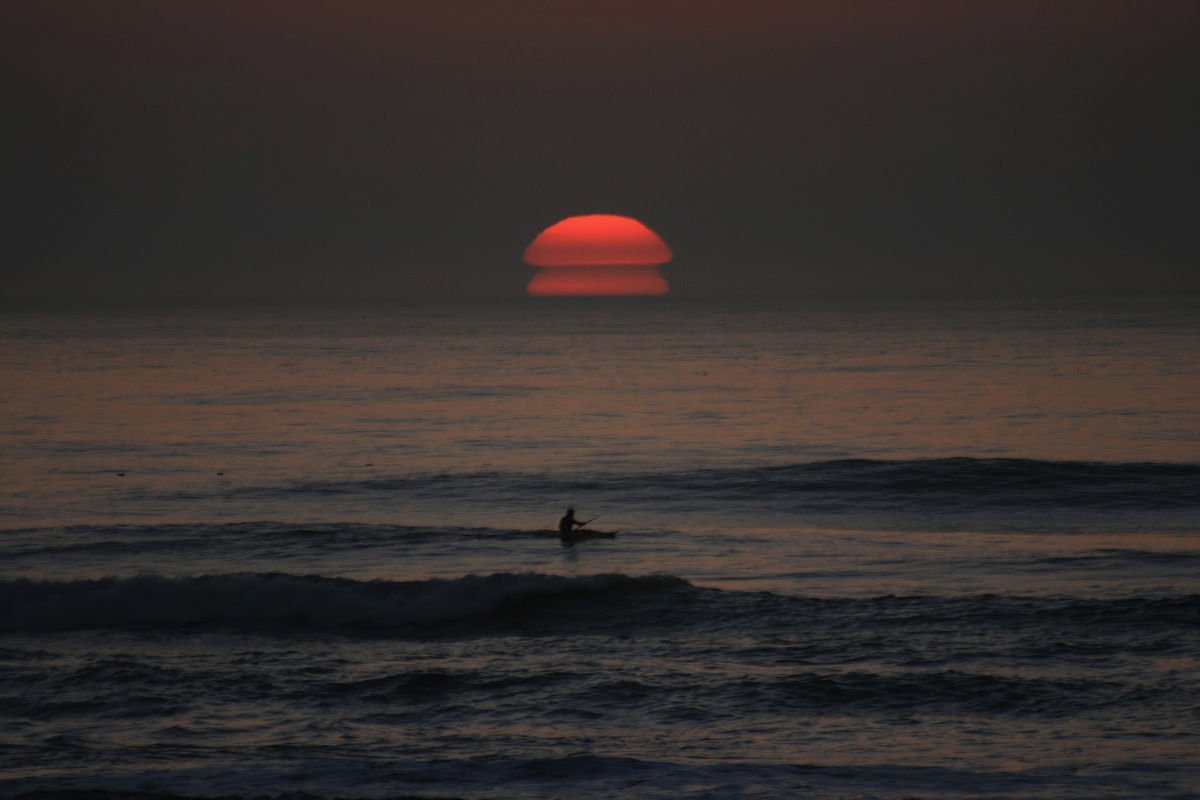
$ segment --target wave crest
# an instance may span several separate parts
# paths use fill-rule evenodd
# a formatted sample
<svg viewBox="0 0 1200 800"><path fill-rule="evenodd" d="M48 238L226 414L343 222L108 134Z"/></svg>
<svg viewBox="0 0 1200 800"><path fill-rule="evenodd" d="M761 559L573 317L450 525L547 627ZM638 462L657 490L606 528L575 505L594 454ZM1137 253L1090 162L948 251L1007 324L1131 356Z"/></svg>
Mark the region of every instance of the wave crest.
<svg viewBox="0 0 1200 800"><path fill-rule="evenodd" d="M440 473L346 482L309 482L274 487L248 486L234 492L277 495L377 494L425 499L434 496L466 502L485 496L488 502L556 501L563 496L584 497L595 503L612 502L674 508L721 507L811 513L914 513L1006 509L1126 512L1200 509L1200 463L1048 461L1030 459L958 457L896 460L846 459L791 464L632 474L591 474L584 476L512 473Z"/></svg>
<svg viewBox="0 0 1200 800"><path fill-rule="evenodd" d="M532 573L497 573L491 575L417 581L368 581L277 573L241 573L187 577L171 577L149 574L132 577L59 582L20 580L0 582L0 606L9 609L0 619L0 632L36 632L109 628L172 627L215 625L257 628L310 628L320 630L429 630L445 624L499 617L514 620L560 606L605 598L606 602L622 604L690 588L684 579L662 575L635 577L618 574L566 577Z"/></svg>

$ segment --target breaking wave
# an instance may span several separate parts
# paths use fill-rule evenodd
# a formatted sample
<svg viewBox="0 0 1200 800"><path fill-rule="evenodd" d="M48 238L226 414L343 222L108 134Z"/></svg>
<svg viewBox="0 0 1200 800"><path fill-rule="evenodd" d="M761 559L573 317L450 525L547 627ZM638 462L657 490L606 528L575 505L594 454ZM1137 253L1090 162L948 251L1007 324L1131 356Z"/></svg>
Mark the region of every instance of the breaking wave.
<svg viewBox="0 0 1200 800"><path fill-rule="evenodd" d="M671 626L790 630L797 626L824 627L836 632L847 624L884 625L896 632L936 625L964 625L1001 630L1043 626L1147 632L1161 626L1178 630L1200 628L1200 595L1092 599L1004 596L882 596L871 598L823 598L696 587L678 576L606 574L570 577L536 573L506 573L411 581L366 580L281 573L234 573L179 577L145 574L132 577L66 581L0 580L0 632L45 632L115 628L144 629L220 627L283 632L319 631L409 636L483 633L538 628L559 633ZM853 637L831 638L829 647Z"/></svg>

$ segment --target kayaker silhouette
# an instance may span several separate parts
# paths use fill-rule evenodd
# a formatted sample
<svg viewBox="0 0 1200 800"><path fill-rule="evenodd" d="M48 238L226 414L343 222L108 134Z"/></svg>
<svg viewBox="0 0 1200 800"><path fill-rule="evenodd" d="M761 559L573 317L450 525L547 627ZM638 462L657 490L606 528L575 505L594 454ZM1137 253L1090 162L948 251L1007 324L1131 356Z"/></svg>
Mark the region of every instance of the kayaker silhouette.
<svg viewBox="0 0 1200 800"><path fill-rule="evenodd" d="M568 539L575 530L583 527L595 519L582 522L575 519L575 513L573 508L568 508L565 515L560 519L558 527L561 539Z"/></svg>

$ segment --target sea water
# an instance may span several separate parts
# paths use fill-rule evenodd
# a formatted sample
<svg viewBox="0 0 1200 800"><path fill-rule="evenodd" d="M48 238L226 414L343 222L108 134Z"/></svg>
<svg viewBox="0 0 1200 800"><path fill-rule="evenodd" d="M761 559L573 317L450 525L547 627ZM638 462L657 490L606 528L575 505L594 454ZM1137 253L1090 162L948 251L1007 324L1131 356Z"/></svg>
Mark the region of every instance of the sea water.
<svg viewBox="0 0 1200 800"><path fill-rule="evenodd" d="M319 797L1185 798L1200 793L1200 303L1196 297L1011 300L691 301L680 299L4 312L0 322L0 794L71 790L209 797L307 793ZM553 528L568 505L618 537L563 547Z"/></svg>

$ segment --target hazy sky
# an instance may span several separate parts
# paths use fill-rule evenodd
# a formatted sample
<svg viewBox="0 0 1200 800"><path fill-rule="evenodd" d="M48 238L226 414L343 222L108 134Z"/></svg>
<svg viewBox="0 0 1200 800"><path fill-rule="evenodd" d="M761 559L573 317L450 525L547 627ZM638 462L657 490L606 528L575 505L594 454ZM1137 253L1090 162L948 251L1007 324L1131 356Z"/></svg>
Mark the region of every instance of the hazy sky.
<svg viewBox="0 0 1200 800"><path fill-rule="evenodd" d="M661 233L677 254L665 272L677 292L1005 291L1199 290L1200 3L1165 0L1018 2L686 0L397 0L386 2L154 2L5 2L0 13L0 79L3 91L3 299L195 299L345 296L519 295L534 270L520 262L521 250L540 229L567 215L602 212L635 215Z"/></svg>

